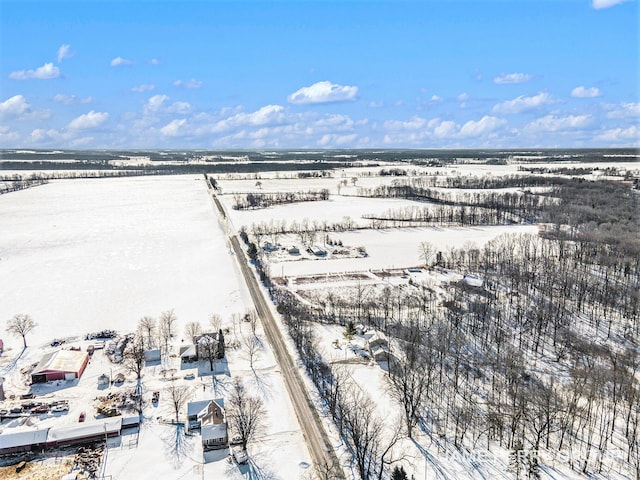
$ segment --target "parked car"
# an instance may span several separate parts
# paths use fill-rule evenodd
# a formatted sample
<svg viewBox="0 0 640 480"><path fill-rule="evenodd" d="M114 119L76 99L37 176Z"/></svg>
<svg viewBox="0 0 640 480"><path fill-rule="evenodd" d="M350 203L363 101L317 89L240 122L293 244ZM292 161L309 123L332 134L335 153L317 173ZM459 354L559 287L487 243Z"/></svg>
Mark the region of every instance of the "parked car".
<svg viewBox="0 0 640 480"><path fill-rule="evenodd" d="M41 414L48 413L49 411L48 407L44 405L40 405L31 409L30 412L36 414Z"/></svg>
<svg viewBox="0 0 640 480"><path fill-rule="evenodd" d="M10 409L10 412L15 414L18 413L22 413L23 411L23 407L21 406L17 406Z"/></svg>
<svg viewBox="0 0 640 480"><path fill-rule="evenodd" d="M192 380L196 378L195 377L194 373L190 372L192 373L187 373L184 377L184 379L188 380Z"/></svg>
<svg viewBox="0 0 640 480"><path fill-rule="evenodd" d="M59 405L54 406L51 408L51 412L65 412L69 410L69 409L68 405L63 404L59 404Z"/></svg>
<svg viewBox="0 0 640 480"><path fill-rule="evenodd" d="M81 412L79 416L79 420L77 421L81 422L84 422L86 417L86 413L85 412Z"/></svg>
<svg viewBox="0 0 640 480"><path fill-rule="evenodd" d="M234 461L239 464L246 464L248 461L248 456L246 451L239 447L234 447L232 450L232 456Z"/></svg>

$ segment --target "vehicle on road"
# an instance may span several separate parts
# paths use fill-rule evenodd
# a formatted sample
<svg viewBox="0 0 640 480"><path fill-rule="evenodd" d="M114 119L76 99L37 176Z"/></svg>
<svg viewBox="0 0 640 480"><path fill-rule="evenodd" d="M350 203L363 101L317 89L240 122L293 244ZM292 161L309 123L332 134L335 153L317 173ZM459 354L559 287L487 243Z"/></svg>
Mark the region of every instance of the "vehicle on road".
<svg viewBox="0 0 640 480"><path fill-rule="evenodd" d="M85 412L81 412L79 416L79 420L77 421L81 422L84 422L86 418L86 414Z"/></svg>
<svg viewBox="0 0 640 480"><path fill-rule="evenodd" d="M188 380L192 380L196 378L195 377L194 373L189 373L184 376L184 379Z"/></svg>
<svg viewBox="0 0 640 480"><path fill-rule="evenodd" d="M248 461L248 455L246 451L239 447L234 447L232 450L232 457L234 461L238 464L246 464Z"/></svg>

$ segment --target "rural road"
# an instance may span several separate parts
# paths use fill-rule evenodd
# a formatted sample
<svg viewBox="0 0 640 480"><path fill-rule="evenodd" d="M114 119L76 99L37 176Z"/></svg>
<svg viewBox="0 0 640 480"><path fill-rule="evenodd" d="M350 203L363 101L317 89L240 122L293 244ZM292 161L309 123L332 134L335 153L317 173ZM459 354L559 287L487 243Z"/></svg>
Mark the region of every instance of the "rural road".
<svg viewBox="0 0 640 480"><path fill-rule="evenodd" d="M331 472L331 478L341 479L345 478L337 457L316 410L309 397L300 374L289 352L281 331L278 327L267 300L254 274L249 265L237 235L229 235L230 242L258 315L262 322L266 336L273 350L277 362L281 369L290 398L313 461L319 472ZM223 220L227 219L226 214L222 205L215 194L211 192L214 203Z"/></svg>

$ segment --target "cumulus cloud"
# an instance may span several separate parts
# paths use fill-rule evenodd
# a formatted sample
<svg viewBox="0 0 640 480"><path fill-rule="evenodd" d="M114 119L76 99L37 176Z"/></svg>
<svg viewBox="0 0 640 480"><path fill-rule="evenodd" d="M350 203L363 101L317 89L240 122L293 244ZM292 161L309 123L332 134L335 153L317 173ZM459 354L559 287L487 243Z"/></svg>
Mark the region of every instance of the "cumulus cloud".
<svg viewBox="0 0 640 480"><path fill-rule="evenodd" d="M15 95L0 103L0 119L34 120L43 120L49 118L51 115L51 111L47 110L36 110L28 103L23 95Z"/></svg>
<svg viewBox="0 0 640 480"><path fill-rule="evenodd" d="M198 89L202 87L203 82L193 78L189 80L177 80L172 83L176 87L190 89Z"/></svg>
<svg viewBox="0 0 640 480"><path fill-rule="evenodd" d="M429 100L433 103L439 103L443 101L442 97L441 97L437 95L432 95L431 99Z"/></svg>
<svg viewBox="0 0 640 480"><path fill-rule="evenodd" d="M155 85L153 84L142 84L131 88L132 93L133 92L142 92L151 91L155 89Z"/></svg>
<svg viewBox="0 0 640 480"><path fill-rule="evenodd" d="M131 60L129 60L118 56L111 60L110 64L112 67L125 66L132 65L135 63Z"/></svg>
<svg viewBox="0 0 640 480"><path fill-rule="evenodd" d="M0 103L0 118L18 117L26 113L30 110L30 106L23 95L16 95Z"/></svg>
<svg viewBox="0 0 640 480"><path fill-rule="evenodd" d="M81 98L75 95L65 94L57 94L53 97L53 101L57 103L61 103L66 105L77 104L83 104L90 103L93 101L92 97L87 97Z"/></svg>
<svg viewBox="0 0 640 480"><path fill-rule="evenodd" d="M605 9L628 1L630 0L592 0L592 7L595 9Z"/></svg>
<svg viewBox="0 0 640 480"><path fill-rule="evenodd" d="M284 107L280 105L267 105L254 112L248 113L241 112L231 116L231 117L221 120L214 125L212 130L215 132L227 130L234 127L255 126L276 125L284 122L286 118L284 111Z"/></svg>
<svg viewBox="0 0 640 480"><path fill-rule="evenodd" d="M607 105L607 108L611 110L607 114L607 118L636 118L640 117L640 102L629 102L616 105Z"/></svg>
<svg viewBox="0 0 640 480"><path fill-rule="evenodd" d="M57 63L61 63L64 59L66 59L70 58L74 56L74 52L71 51L71 48L69 44L64 44L59 47L57 54Z"/></svg>
<svg viewBox="0 0 640 480"><path fill-rule="evenodd" d="M46 63L42 66L32 70L22 70L9 73L9 78L16 80L39 79L51 79L60 77L60 69L51 62Z"/></svg>
<svg viewBox="0 0 640 480"><path fill-rule="evenodd" d="M640 145L640 127L633 125L627 128L619 128L609 129L596 136L596 140L614 143L623 143L621 142L632 144L637 146Z"/></svg>
<svg viewBox="0 0 640 480"><path fill-rule="evenodd" d="M506 124L506 121L492 116L483 116L480 120L476 121L471 120L465 123L460 129L459 136L464 137L476 137L488 134L489 133Z"/></svg>
<svg viewBox="0 0 640 480"><path fill-rule="evenodd" d="M587 88L583 86L578 86L571 91L571 96L575 98L591 98L598 97L602 95L602 93L597 87L593 87Z"/></svg>
<svg viewBox="0 0 640 480"><path fill-rule="evenodd" d="M164 94L158 94L149 98L143 109L146 115L151 115L159 113L168 113L185 114L191 112L192 106L187 102L180 101L169 104L168 101L170 97Z"/></svg>
<svg viewBox="0 0 640 480"><path fill-rule="evenodd" d="M577 129L585 127L591 123L592 117L589 115L571 115L563 117L557 117L553 115L547 115L537 119L525 126L525 130L532 132L556 132L571 129Z"/></svg>
<svg viewBox="0 0 640 480"><path fill-rule="evenodd" d="M144 108L145 113L151 113L160 111L163 107L169 98L169 96L162 94L151 96L145 105Z"/></svg>
<svg viewBox="0 0 640 480"><path fill-rule="evenodd" d="M314 104L353 101L357 98L358 90L358 86L345 86L332 83L328 81L321 81L307 87L303 87L288 96L288 103L301 105L306 104Z"/></svg>
<svg viewBox="0 0 640 480"><path fill-rule="evenodd" d="M97 112L93 111L81 115L74 119L68 124L68 128L72 130L83 130L88 129L95 128L103 124L109 118L109 114L106 112Z"/></svg>
<svg viewBox="0 0 640 480"><path fill-rule="evenodd" d="M494 77L493 82L498 85L511 84L517 84L529 82L533 79L533 75L522 73L511 73L507 74L502 74L496 77Z"/></svg>
<svg viewBox="0 0 640 480"><path fill-rule="evenodd" d="M458 95L457 98L458 101L464 102L470 99L470 95L469 94L465 92Z"/></svg>
<svg viewBox="0 0 640 480"><path fill-rule="evenodd" d="M492 112L500 114L514 114L538 108L542 106L554 103L552 96L545 92L542 92L534 96L520 96L512 100L508 100L497 104L493 107Z"/></svg>
<svg viewBox="0 0 640 480"><path fill-rule="evenodd" d="M173 120L159 130L161 133L166 136L172 137L181 136L181 127L186 123L186 119L177 119Z"/></svg>

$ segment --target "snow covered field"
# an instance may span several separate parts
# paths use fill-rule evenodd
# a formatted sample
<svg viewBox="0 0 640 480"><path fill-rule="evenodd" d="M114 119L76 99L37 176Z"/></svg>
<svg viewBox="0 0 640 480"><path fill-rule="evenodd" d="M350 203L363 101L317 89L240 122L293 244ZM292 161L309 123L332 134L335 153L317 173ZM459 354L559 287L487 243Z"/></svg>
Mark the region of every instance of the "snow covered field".
<svg viewBox="0 0 640 480"><path fill-rule="evenodd" d="M59 337L76 335L105 328L128 330L144 315L156 317L164 310L175 309L180 328L188 321L207 321L209 314L218 313L224 317L246 309L248 296L244 294L236 277L236 268L208 197L202 177L197 176L81 180L62 180L0 197L0 319L5 320L17 313L30 314L39 325L26 340L34 345ZM3 334L3 341L11 347L21 347L21 340Z"/></svg>
<svg viewBox="0 0 640 480"><path fill-rule="evenodd" d="M6 346L0 376L6 376L5 389L8 395L28 392L20 369L38 361L53 338L74 337L107 328L126 333L135 330L136 323L144 314L157 318L163 310L174 309L178 319L175 350L181 343L186 322L198 321L205 325L212 312L223 316L222 327L231 326L230 316L244 312L251 304L201 175L55 181L46 185L0 196L0 317L3 323L17 313L28 313L39 324L27 338L29 346L15 366L5 363L21 352L21 339L2 334ZM143 382L146 394L166 387L158 369L176 368L179 381L193 387L193 400L224 396L233 378L241 378L249 391L260 395L267 413L261 435L249 446L250 464L242 467L227 462L228 449L206 454L204 464L199 435L176 438L176 427L158 420L172 418L171 406L161 400L158 407L147 405L137 447L129 446L129 436L111 440L105 472L114 479L203 478L258 478L291 479L304 477L311 462L279 370L259 326L256 333L262 341L252 369L242 349L228 349L225 373L218 375L215 390L210 375L195 368L195 380L183 380L184 368L179 358L169 358L160 365L144 367ZM77 423L79 411L87 411L87 421L93 420L95 396L103 394L96 383L98 375L123 368L110 363L99 350L80 381L69 381L69 385L37 387L37 394L70 400L70 412L61 416L46 414L26 423L3 421L2 430ZM136 382L130 378L119 389L133 388Z"/></svg>

